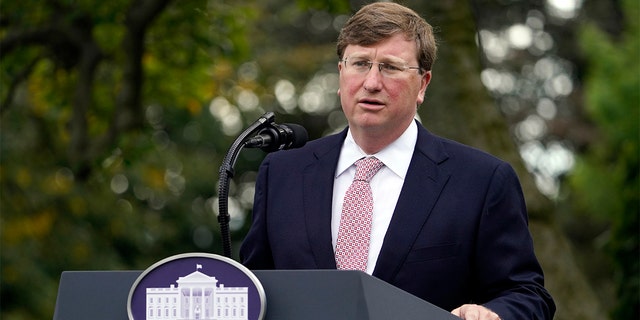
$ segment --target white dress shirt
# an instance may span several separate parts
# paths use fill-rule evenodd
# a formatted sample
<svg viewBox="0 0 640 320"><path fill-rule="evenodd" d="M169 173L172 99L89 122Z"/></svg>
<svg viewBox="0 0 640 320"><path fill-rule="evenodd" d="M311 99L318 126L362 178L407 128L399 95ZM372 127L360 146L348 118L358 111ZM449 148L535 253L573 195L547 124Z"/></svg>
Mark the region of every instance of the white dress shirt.
<svg viewBox="0 0 640 320"><path fill-rule="evenodd" d="M373 211L369 252L366 273L372 274L382 246L384 238L398 200L417 140L417 125L414 120L399 138L376 154L368 155L356 144L349 129L348 133L341 150L336 171L333 192L331 227L332 235L332 244L335 251L344 196L354 177L356 169L354 163L363 157L374 156L384 163L384 167L371 179L370 184L372 191L374 204Z"/></svg>

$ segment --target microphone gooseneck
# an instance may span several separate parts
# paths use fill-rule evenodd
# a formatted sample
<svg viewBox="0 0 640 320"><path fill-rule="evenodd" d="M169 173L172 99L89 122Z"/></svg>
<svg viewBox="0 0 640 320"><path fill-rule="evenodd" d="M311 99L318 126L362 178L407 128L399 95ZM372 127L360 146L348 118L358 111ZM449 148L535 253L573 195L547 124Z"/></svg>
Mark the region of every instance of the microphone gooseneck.
<svg viewBox="0 0 640 320"><path fill-rule="evenodd" d="M234 174L234 167L238 156L243 147L260 148L266 152L302 147L308 141L308 135L305 128L296 124L285 124L279 125L274 123L275 116L273 112L268 112L263 115L240 134L231 146L224 158L219 171L218 201L219 207L218 221L220 225L220 229L222 240L223 252L226 257L232 258L231 241L229 226L230 217L228 209L229 183Z"/></svg>
<svg viewBox="0 0 640 320"><path fill-rule="evenodd" d="M266 123L273 122L275 116L272 112L267 112L241 133L232 144L224 158L219 171L218 201L219 208L218 219L222 239L223 253L227 258L232 258L231 245L231 240L229 226L230 216L228 212L228 205L229 183L234 174L234 167L238 156L246 139L264 127Z"/></svg>

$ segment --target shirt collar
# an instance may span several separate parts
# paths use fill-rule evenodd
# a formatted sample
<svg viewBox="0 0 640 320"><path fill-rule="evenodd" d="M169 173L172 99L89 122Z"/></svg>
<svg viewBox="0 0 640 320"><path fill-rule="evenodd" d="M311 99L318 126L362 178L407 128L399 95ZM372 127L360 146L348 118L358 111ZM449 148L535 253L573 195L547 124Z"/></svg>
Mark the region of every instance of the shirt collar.
<svg viewBox="0 0 640 320"><path fill-rule="evenodd" d="M349 168L358 160L364 157L370 156L374 156L384 163L387 168L403 179L405 178L413 153L417 139L417 124L413 120L402 135L389 145L377 153L372 155L367 155L356 143L349 129L341 150L336 171L336 177L340 176L345 171Z"/></svg>

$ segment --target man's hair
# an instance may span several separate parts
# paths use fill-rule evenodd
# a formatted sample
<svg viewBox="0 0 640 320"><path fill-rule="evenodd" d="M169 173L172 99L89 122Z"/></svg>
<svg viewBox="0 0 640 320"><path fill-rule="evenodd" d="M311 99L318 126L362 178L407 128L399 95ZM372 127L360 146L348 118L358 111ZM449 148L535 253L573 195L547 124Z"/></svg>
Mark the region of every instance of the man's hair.
<svg viewBox="0 0 640 320"><path fill-rule="evenodd" d="M340 32L337 42L337 54L339 59L343 59L344 51L348 45L355 45L368 46L373 45L397 34L403 34L407 40L416 42L418 53L417 59L420 67L424 70L430 71L435 60L437 49L432 27L413 10L396 3L386 2L378 2L364 6L348 20Z"/></svg>

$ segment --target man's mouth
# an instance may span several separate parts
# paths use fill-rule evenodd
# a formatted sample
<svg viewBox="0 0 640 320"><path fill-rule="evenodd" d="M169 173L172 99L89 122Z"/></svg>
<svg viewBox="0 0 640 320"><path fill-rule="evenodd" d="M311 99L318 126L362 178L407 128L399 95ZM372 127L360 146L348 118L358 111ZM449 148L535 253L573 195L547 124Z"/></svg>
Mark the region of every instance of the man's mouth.
<svg viewBox="0 0 640 320"><path fill-rule="evenodd" d="M364 104L376 106L381 106L385 104L382 101L374 99L361 99L360 98L359 103Z"/></svg>

